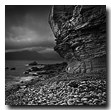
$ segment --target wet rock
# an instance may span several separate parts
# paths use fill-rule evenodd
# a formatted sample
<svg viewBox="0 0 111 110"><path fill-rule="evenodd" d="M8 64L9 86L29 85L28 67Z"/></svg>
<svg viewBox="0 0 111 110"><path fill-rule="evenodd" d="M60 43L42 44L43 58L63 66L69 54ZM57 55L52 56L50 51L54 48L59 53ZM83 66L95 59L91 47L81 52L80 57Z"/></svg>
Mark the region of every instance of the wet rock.
<svg viewBox="0 0 111 110"><path fill-rule="evenodd" d="M9 69L11 70L16 70L16 68L14 67L12 68Z"/></svg>
<svg viewBox="0 0 111 110"><path fill-rule="evenodd" d="M25 74L30 74L32 71L32 69L29 69L24 72L22 73Z"/></svg>
<svg viewBox="0 0 111 110"><path fill-rule="evenodd" d="M27 70L24 72L22 73L25 74L31 74L35 76L36 75L38 74L35 72L41 70L37 67L31 67L31 68Z"/></svg>
<svg viewBox="0 0 111 110"><path fill-rule="evenodd" d="M44 68L46 66L42 64L38 64L37 66L40 70L40 68Z"/></svg>
<svg viewBox="0 0 111 110"><path fill-rule="evenodd" d="M37 62L35 61L32 62L27 65L32 66L37 65Z"/></svg>
<svg viewBox="0 0 111 110"><path fill-rule="evenodd" d="M34 72L30 73L32 76L38 76L38 73L36 72L32 73Z"/></svg>
<svg viewBox="0 0 111 110"><path fill-rule="evenodd" d="M33 72L32 71L31 69L29 69L25 71L29 72Z"/></svg>
<svg viewBox="0 0 111 110"><path fill-rule="evenodd" d="M31 67L31 71L38 71L41 70L37 67Z"/></svg>
<svg viewBox="0 0 111 110"><path fill-rule="evenodd" d="M30 72L27 71L23 72L23 74L30 74L28 73Z"/></svg>
<svg viewBox="0 0 111 110"><path fill-rule="evenodd" d="M10 68L8 67L4 68L7 70Z"/></svg>
<svg viewBox="0 0 111 110"><path fill-rule="evenodd" d="M49 77L50 72L48 72L44 70L40 71L37 71L38 75L41 75L39 76L44 75L48 75Z"/></svg>

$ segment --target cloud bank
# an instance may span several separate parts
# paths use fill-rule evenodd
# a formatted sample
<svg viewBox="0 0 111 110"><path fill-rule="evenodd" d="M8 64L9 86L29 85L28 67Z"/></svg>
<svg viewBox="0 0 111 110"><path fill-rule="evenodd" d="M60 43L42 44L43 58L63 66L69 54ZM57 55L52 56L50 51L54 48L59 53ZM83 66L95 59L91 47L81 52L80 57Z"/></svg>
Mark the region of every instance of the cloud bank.
<svg viewBox="0 0 111 110"><path fill-rule="evenodd" d="M53 48L55 44L54 37L52 32L48 23L48 17L51 6L21 6L17 5L19 6L6 6L5 9L6 9L5 14L5 46L6 52L13 51L29 50L33 51L46 52L53 51Z"/></svg>

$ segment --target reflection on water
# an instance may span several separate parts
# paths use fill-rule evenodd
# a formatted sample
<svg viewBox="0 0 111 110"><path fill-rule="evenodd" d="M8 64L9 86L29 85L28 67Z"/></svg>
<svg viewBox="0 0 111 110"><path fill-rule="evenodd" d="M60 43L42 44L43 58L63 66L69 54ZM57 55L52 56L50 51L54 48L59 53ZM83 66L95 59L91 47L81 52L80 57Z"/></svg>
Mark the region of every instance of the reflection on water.
<svg viewBox="0 0 111 110"><path fill-rule="evenodd" d="M33 61L28 61L24 60L26 61L18 60L20 61L16 60L6 60L5 63L5 67L10 67L8 68L10 69L5 70L5 80L6 86L8 84L9 85L14 83L18 83L22 80L26 81L30 80L35 76L27 76L22 73L29 68L31 67L25 65L28 64ZM63 61L37 61L38 64L51 64L60 63ZM11 67L12 68L13 67L17 68L14 70L10 70Z"/></svg>

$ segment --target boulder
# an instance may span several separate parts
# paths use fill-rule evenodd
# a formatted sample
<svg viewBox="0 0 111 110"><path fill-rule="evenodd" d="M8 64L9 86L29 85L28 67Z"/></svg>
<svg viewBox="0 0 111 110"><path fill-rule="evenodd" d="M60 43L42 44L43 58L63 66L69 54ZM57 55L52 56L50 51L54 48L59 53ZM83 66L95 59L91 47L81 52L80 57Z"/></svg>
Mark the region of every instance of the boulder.
<svg viewBox="0 0 111 110"><path fill-rule="evenodd" d="M37 67L41 69L42 69L46 66L42 64L38 64Z"/></svg>
<svg viewBox="0 0 111 110"><path fill-rule="evenodd" d="M5 68L6 70L10 68L8 67Z"/></svg>
<svg viewBox="0 0 111 110"><path fill-rule="evenodd" d="M31 76L38 76L38 73L36 72L29 72L28 74Z"/></svg>
<svg viewBox="0 0 111 110"><path fill-rule="evenodd" d="M31 69L31 73L33 71L37 71L41 70L37 67L31 67L30 71Z"/></svg>
<svg viewBox="0 0 111 110"><path fill-rule="evenodd" d="M35 72L30 75L34 76L38 76L38 73Z"/></svg>
<svg viewBox="0 0 111 110"><path fill-rule="evenodd" d="M27 71L23 72L23 74L30 74L28 73L30 72Z"/></svg>
<svg viewBox="0 0 111 110"><path fill-rule="evenodd" d="M29 72L33 72L32 71L31 69L29 69L25 71Z"/></svg>
<svg viewBox="0 0 111 110"><path fill-rule="evenodd" d="M106 6L102 5L63 5L59 6L55 5L56 6L52 6L49 17L49 23L52 30L56 39L55 38L56 44L56 45L54 48L55 51L63 58L67 61L68 65L66 69L66 70L68 73L72 73L77 71L85 73L88 67L91 71L93 71L93 67L95 64L99 65L106 62L102 62L101 64L98 63L103 60L100 59L105 59L106 55ZM98 60L98 58L100 58L99 62ZM96 62L95 60L96 57Z"/></svg>
<svg viewBox="0 0 111 110"><path fill-rule="evenodd" d="M11 70L16 70L16 68L14 67L12 68L9 69Z"/></svg>
<svg viewBox="0 0 111 110"><path fill-rule="evenodd" d="M36 63L38 62L34 61L28 64L30 65L28 66L33 66L38 64Z"/></svg>
<svg viewBox="0 0 111 110"><path fill-rule="evenodd" d="M22 73L24 74L28 74L33 71L30 69L29 69L24 72Z"/></svg>

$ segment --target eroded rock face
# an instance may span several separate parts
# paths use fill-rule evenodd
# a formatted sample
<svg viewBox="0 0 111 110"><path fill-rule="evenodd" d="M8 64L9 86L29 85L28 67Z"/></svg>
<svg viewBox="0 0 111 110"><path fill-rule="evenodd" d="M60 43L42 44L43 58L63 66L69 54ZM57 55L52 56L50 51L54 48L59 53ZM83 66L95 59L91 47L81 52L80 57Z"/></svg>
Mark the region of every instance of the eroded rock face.
<svg viewBox="0 0 111 110"><path fill-rule="evenodd" d="M80 71L86 72L86 69L90 67L91 72L93 70L92 68L95 62L95 59L100 58L100 60L105 58L106 54L106 7L102 5L103 6L87 5L72 5L74 6L69 5L62 6L64 5L61 6L52 6L52 7L49 18L49 23L54 34L56 39L56 45L54 48L54 50L58 52L60 56L67 60L68 64L68 66L66 70L71 73L75 71L77 71L82 72ZM96 62L97 63L100 61Z"/></svg>

